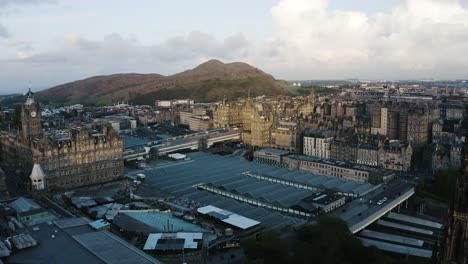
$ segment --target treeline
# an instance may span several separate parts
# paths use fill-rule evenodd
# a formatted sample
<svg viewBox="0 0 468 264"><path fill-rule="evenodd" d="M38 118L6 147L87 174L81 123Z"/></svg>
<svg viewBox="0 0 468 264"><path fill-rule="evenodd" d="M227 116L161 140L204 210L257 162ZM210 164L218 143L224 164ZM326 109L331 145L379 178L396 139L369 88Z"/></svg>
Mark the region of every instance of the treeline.
<svg viewBox="0 0 468 264"><path fill-rule="evenodd" d="M380 250L375 247L364 247L359 240L350 232L346 223L337 218L326 215L320 217L316 224L305 226L295 231L285 232L281 233L277 231L266 231L254 238L244 241L243 244L247 257L248 263L295 263L358 264L374 263L377 264L385 264L426 263L403 257L400 259L395 259L383 254Z"/></svg>
<svg viewBox="0 0 468 264"><path fill-rule="evenodd" d="M436 173L429 181L424 181L420 182L416 188L416 194L419 196L447 203L451 200L456 184L457 177L460 175L460 171L455 169L448 169Z"/></svg>

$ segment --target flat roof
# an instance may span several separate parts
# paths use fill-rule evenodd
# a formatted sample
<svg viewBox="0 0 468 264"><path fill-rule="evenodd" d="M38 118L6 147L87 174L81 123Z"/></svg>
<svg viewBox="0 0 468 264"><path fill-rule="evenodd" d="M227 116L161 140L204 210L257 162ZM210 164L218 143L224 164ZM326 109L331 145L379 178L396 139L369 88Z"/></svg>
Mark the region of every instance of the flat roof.
<svg viewBox="0 0 468 264"><path fill-rule="evenodd" d="M364 229L359 234L360 236L377 239L383 240L391 242L395 242L401 244L405 244L411 246L416 246L420 247L423 246L424 242L423 240L407 237L395 235Z"/></svg>
<svg viewBox="0 0 468 264"><path fill-rule="evenodd" d="M53 225L49 225L45 223L34 226L40 228L35 231L31 228L28 228L28 233L38 240L38 246L29 248L26 250L17 251L8 258L11 263L31 263L31 261L35 261L37 263L63 263L78 264L82 263L91 264L103 264L104 262L93 254L84 248L69 235L61 229Z"/></svg>
<svg viewBox="0 0 468 264"><path fill-rule="evenodd" d="M209 206L202 207L197 209L197 212L203 214L212 216L220 220L221 221L239 228L243 229L247 229L255 226L260 224L260 222L254 220L225 210L219 208L211 205L207 205ZM209 213L213 213L213 212L220 215L219 217Z"/></svg>
<svg viewBox="0 0 468 264"><path fill-rule="evenodd" d="M426 235L432 236L435 233L432 231L420 228L410 226L392 222L386 221L381 219L377 221L377 224L387 227L403 230Z"/></svg>
<svg viewBox="0 0 468 264"><path fill-rule="evenodd" d="M375 240L364 238L359 238L362 242L364 246L375 246L380 249L386 251L403 254L406 255L410 255L419 257L430 258L432 257L432 251L430 250L423 249L404 246Z"/></svg>
<svg viewBox="0 0 468 264"><path fill-rule="evenodd" d="M111 233L104 231L98 232L91 232L79 234L71 236L80 244L94 254L100 259L106 263L120 264L121 263L143 264L160 263L159 261L145 254Z"/></svg>
<svg viewBox="0 0 468 264"><path fill-rule="evenodd" d="M186 249L198 249L198 243L194 240L201 240L203 237L203 233L181 232L175 233L153 233L149 235L143 248L143 250L178 250L183 248ZM163 242L167 240L169 242Z"/></svg>
<svg viewBox="0 0 468 264"><path fill-rule="evenodd" d="M135 263L139 264L154 263L160 263L160 262L131 245L125 241L106 231L94 231L88 224L91 220L84 218L68 218L58 220L51 224L45 223L26 228L24 232L34 237L38 242L38 246L19 251L9 257L10 261L16 263L31 263L32 259L36 263L66 263L77 264L81 263L92 264L115 263Z"/></svg>
<svg viewBox="0 0 468 264"><path fill-rule="evenodd" d="M281 156L289 154L289 152L288 151L272 148L266 148L258 150L256 152L265 154L266 155Z"/></svg>
<svg viewBox="0 0 468 264"><path fill-rule="evenodd" d="M158 230L162 232L207 232L207 230L202 227L175 217L168 213L154 211L148 210L121 210L118 215L122 214L127 216L150 227L154 230Z"/></svg>
<svg viewBox="0 0 468 264"><path fill-rule="evenodd" d="M424 219L416 217L390 212L387 216L388 218L405 222L419 225L433 228L438 229L442 229L443 225L437 222Z"/></svg>

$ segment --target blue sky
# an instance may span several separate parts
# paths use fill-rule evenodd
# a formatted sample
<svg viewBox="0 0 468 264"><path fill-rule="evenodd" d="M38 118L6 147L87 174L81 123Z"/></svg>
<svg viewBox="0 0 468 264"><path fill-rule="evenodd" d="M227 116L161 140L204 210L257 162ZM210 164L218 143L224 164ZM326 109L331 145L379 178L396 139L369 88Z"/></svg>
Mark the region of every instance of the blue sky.
<svg viewBox="0 0 468 264"><path fill-rule="evenodd" d="M337 79L348 78L381 79L438 78L442 79L467 78L465 71L468 63L458 55L468 53L468 0L245 0L231 1L209 0L190 1L174 0L169 1L155 0L128 1L123 0L0 0L0 93L20 92L30 86L36 91L63 83L96 75L129 72L172 74L193 67L206 60L216 58L226 62L245 61L281 79Z"/></svg>

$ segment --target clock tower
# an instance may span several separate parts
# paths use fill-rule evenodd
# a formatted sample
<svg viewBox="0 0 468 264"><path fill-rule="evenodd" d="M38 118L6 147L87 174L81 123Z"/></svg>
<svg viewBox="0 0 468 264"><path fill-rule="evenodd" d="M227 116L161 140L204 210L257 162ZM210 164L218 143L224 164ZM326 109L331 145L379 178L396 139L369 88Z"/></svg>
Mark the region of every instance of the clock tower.
<svg viewBox="0 0 468 264"><path fill-rule="evenodd" d="M23 139L27 142L29 142L40 135L42 131L41 118L41 113L40 109L39 104L35 102L33 96L34 95L30 89L26 95L27 97L26 102L22 105L21 114L22 131Z"/></svg>

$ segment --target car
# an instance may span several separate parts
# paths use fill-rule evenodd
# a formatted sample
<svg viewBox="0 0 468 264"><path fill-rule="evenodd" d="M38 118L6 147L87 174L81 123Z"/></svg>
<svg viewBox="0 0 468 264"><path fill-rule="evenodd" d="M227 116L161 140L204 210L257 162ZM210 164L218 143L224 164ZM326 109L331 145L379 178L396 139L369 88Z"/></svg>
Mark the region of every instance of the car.
<svg viewBox="0 0 468 264"><path fill-rule="evenodd" d="M383 203L382 199L381 201L380 199L377 203L377 205L382 205Z"/></svg>

